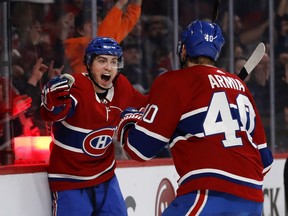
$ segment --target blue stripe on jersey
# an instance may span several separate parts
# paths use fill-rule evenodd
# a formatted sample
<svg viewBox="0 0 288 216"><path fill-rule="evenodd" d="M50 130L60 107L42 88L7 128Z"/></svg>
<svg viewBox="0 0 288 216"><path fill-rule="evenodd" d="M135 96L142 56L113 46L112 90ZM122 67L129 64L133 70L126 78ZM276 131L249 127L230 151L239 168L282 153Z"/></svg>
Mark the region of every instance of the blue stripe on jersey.
<svg viewBox="0 0 288 216"><path fill-rule="evenodd" d="M269 167L270 167L273 161L273 157L271 152L268 148L264 148L259 150L261 157L262 162L264 169L264 170Z"/></svg>
<svg viewBox="0 0 288 216"><path fill-rule="evenodd" d="M195 170L188 173L184 176L182 180L180 179L179 181L179 185L185 184L186 182L191 180L194 179L204 177L213 177L225 180L231 182L233 182L237 184L246 186L257 189L262 189L263 182L262 181L258 181L233 174L226 172L222 170L215 169L211 169L207 168L208 169Z"/></svg>
<svg viewBox="0 0 288 216"><path fill-rule="evenodd" d="M184 136L189 133L194 135L196 134L203 133L204 131L203 127L203 123L207 113L207 111L204 112L193 114L184 119L180 121L177 128L179 133Z"/></svg>
<svg viewBox="0 0 288 216"><path fill-rule="evenodd" d="M133 127L129 132L129 148L134 152L140 157L145 160L151 159L152 158L156 155L167 145L169 140L165 138L158 134L146 130L145 133L142 129L144 128L138 126L137 128ZM130 143L133 143L133 147L132 147ZM149 148L147 148L147 145L149 145Z"/></svg>
<svg viewBox="0 0 288 216"><path fill-rule="evenodd" d="M54 123L53 124L53 131L54 137L55 139L63 144L69 144L70 147L79 148L77 149L82 149L83 141L85 137L86 137L88 133L81 132L70 129L64 126L62 122L56 122Z"/></svg>
<svg viewBox="0 0 288 216"><path fill-rule="evenodd" d="M207 109L203 108L202 108L183 115L178 125L177 129L178 133L184 136L188 134L191 134L197 136L197 134L204 134L204 131L203 124L207 114ZM232 117L232 118L237 120L240 127L242 127L243 126L241 121L237 107L230 105L230 109ZM245 126L246 130L247 128L250 124L250 121L249 123L250 118L247 117L247 122ZM253 136L253 132L249 135ZM247 115L249 115L248 112Z"/></svg>
<svg viewBox="0 0 288 216"><path fill-rule="evenodd" d="M88 137L92 132L99 131L98 137L103 136L111 135L107 132L113 130L113 127L101 128L97 130L91 130L79 128L73 126L66 123L67 122L61 121L63 122L57 122L53 123L54 125L53 129L54 139L64 145L66 145L73 148L81 149L81 151L83 147L83 143L84 139ZM93 140L97 143L97 139ZM112 142L112 136L110 139L111 139Z"/></svg>

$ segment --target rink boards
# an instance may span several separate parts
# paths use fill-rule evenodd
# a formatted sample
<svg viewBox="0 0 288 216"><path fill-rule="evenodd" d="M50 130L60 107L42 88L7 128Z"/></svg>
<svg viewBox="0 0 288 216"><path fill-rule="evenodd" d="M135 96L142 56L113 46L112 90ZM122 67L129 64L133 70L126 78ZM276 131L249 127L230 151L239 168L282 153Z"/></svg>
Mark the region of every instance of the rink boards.
<svg viewBox="0 0 288 216"><path fill-rule="evenodd" d="M128 160L122 161L118 161L116 172L126 203L129 216L158 216L174 197L177 187L178 176L175 170L171 159L157 159L144 163L140 163ZM50 211L51 202L47 179L46 166L42 165L34 165L26 166L4 166L0 167L0 203L1 215L18 216L51 216ZM268 174L264 182L264 215L285 215L284 187L283 178L283 174L285 159L275 159L272 169Z"/></svg>

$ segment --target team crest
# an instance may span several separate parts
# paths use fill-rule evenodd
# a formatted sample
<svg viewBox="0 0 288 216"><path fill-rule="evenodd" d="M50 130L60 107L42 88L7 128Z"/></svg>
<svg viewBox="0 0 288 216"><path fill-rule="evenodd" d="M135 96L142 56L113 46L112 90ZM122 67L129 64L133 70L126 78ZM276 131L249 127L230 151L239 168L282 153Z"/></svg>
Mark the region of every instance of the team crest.
<svg viewBox="0 0 288 216"><path fill-rule="evenodd" d="M114 133L114 129L112 128L105 128L99 130L93 131L86 136L83 142L83 151L87 154L94 157L98 157L103 155L111 144L112 142L112 138Z"/></svg>

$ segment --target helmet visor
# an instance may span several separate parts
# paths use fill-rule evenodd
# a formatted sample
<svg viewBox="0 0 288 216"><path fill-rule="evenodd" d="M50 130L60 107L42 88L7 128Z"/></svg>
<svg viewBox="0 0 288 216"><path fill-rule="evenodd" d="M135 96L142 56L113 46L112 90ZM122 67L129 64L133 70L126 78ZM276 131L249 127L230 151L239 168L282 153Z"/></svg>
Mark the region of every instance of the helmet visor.
<svg viewBox="0 0 288 216"><path fill-rule="evenodd" d="M115 57L116 58L109 59L104 56L100 55L101 56L96 56L95 60L93 61L96 61L98 65L105 67L109 67L118 69L122 69L124 67L123 58L119 58Z"/></svg>

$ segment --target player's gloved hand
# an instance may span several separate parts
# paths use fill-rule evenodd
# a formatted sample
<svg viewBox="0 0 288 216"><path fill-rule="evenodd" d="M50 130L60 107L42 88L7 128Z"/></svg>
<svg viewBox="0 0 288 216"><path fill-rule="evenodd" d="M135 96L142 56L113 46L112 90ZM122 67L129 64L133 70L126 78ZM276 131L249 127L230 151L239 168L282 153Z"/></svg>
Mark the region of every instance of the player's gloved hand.
<svg viewBox="0 0 288 216"><path fill-rule="evenodd" d="M64 106L70 103L71 103L70 93L69 91L71 87L74 82L74 78L70 75L65 74L65 77L64 75L53 78L45 85L42 91L42 95L41 97L42 103L48 111L53 111L55 107Z"/></svg>
<svg viewBox="0 0 288 216"><path fill-rule="evenodd" d="M124 140L126 133L131 126L132 126L138 121L142 119L143 114L144 113L132 107L129 107L122 112L120 118L121 118L116 134L117 132L117 140L122 144L124 144Z"/></svg>

